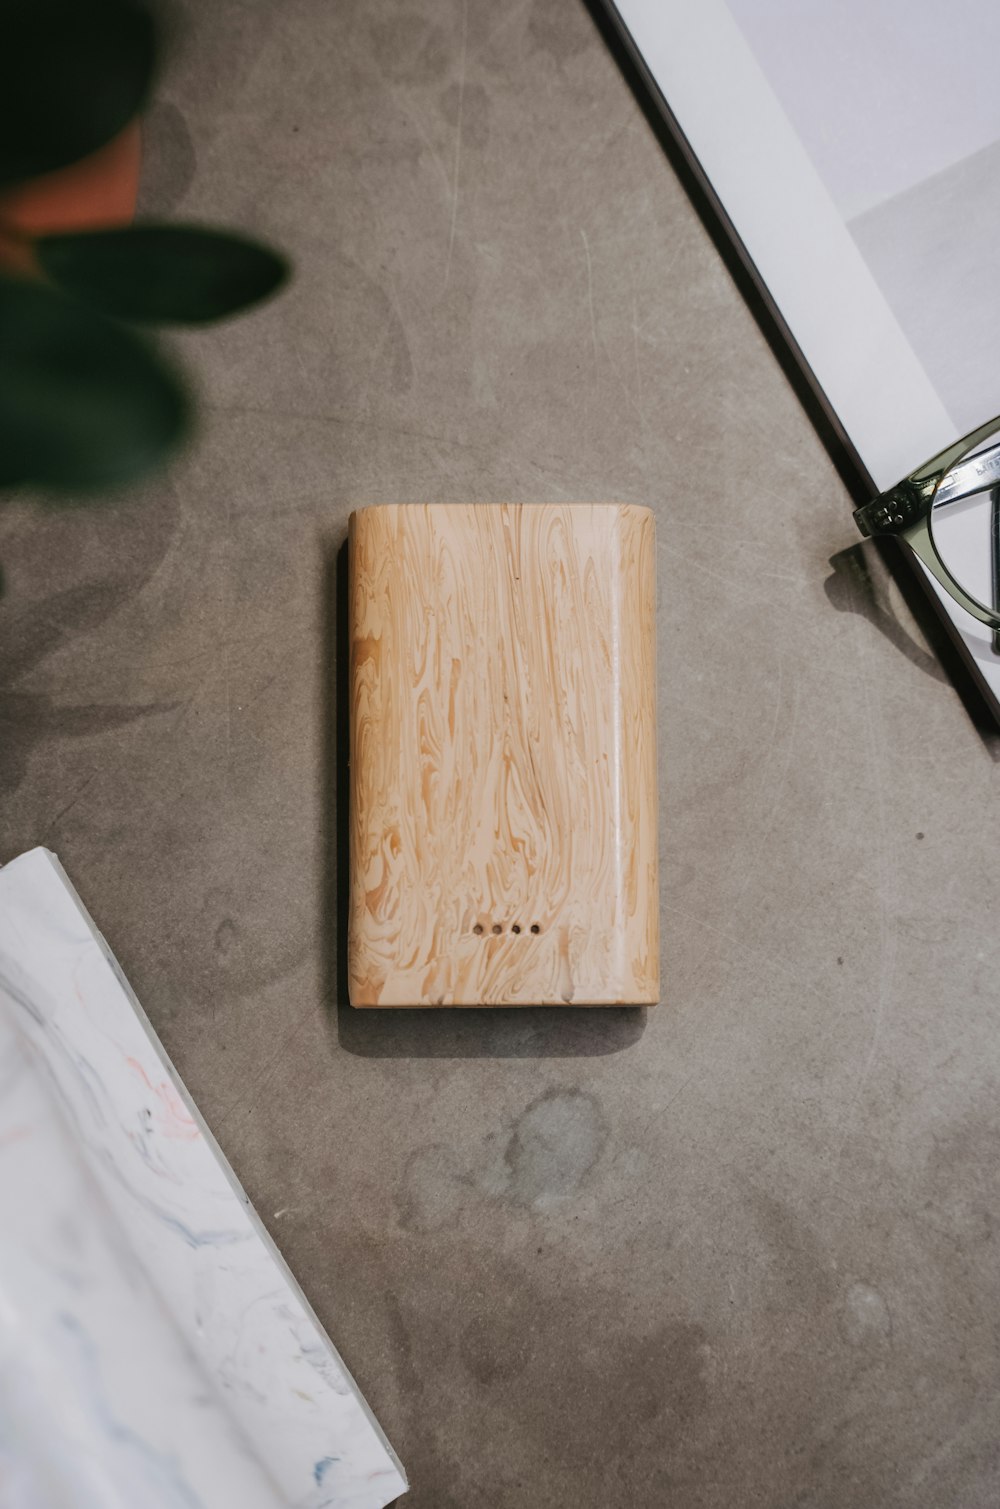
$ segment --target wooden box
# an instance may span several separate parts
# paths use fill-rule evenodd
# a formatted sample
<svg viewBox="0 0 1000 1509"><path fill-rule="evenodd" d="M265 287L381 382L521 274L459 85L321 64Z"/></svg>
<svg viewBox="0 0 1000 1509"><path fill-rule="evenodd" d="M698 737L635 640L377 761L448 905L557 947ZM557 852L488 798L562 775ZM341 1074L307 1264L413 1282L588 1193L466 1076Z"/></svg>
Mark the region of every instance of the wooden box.
<svg viewBox="0 0 1000 1509"><path fill-rule="evenodd" d="M350 999L357 1007L655 1003L658 995L657 775L655 689L655 537L650 510L629 505L435 505L373 506L351 515L349 541L351 897L348 946Z"/></svg>

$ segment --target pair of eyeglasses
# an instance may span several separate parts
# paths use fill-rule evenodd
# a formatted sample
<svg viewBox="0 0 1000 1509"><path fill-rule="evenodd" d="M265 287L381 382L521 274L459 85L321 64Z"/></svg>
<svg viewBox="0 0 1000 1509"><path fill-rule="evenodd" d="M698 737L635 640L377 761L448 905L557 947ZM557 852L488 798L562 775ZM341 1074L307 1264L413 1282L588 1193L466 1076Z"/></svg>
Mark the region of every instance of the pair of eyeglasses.
<svg viewBox="0 0 1000 1509"><path fill-rule="evenodd" d="M894 487L855 511L854 518L863 536L895 535L907 544L945 590L975 619L994 630L994 646L1000 645L1000 415L929 460Z"/></svg>

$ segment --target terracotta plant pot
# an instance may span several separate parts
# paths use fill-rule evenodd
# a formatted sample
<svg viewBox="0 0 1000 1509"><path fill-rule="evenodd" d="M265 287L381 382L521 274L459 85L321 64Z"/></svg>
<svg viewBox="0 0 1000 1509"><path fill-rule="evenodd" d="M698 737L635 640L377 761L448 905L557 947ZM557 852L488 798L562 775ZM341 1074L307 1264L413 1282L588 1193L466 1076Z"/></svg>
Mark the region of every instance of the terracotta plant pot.
<svg viewBox="0 0 1000 1509"><path fill-rule="evenodd" d="M0 265L12 270L29 271L32 265L30 248L20 237L128 225L135 214L141 156L140 128L137 120L107 145L80 161L0 193Z"/></svg>

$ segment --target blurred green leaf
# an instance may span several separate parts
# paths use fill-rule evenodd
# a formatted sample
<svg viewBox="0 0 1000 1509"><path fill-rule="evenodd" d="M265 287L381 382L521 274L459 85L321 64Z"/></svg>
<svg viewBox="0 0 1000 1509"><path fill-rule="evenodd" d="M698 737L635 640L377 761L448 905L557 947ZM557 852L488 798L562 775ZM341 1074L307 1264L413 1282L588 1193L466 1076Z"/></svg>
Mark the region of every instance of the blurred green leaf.
<svg viewBox="0 0 1000 1509"><path fill-rule="evenodd" d="M287 277L287 262L268 248L231 233L188 226L149 224L118 229L44 237L35 244L41 268L59 285L121 319L154 323L199 324L223 318L257 302L274 292Z"/></svg>
<svg viewBox="0 0 1000 1509"><path fill-rule="evenodd" d="M149 91L156 59L156 41L152 14L140 0L4 0L0 8L0 183L29 178L77 161L115 137L139 111Z"/></svg>
<svg viewBox="0 0 1000 1509"><path fill-rule="evenodd" d="M159 464L183 437L190 417L184 388L159 356L138 336L82 304L40 284L0 278L0 487L29 482L59 489L96 489L130 481Z"/></svg>

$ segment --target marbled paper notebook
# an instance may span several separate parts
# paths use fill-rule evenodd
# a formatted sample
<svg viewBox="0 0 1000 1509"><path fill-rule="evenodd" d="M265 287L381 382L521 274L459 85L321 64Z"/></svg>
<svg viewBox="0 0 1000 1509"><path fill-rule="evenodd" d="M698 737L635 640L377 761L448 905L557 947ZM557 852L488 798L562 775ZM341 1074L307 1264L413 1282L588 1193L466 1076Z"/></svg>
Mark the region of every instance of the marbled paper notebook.
<svg viewBox="0 0 1000 1509"><path fill-rule="evenodd" d="M38 848L0 869L0 1506L11 1509L380 1509L407 1489L400 1465L189 1098L113 958L54 856Z"/></svg>
<svg viewBox="0 0 1000 1509"><path fill-rule="evenodd" d="M651 512L630 504L395 505L368 507L351 517L349 581L351 752L350 994L355 1006L586 1005L651 1004L658 996L657 778L655 686L655 538Z"/></svg>

